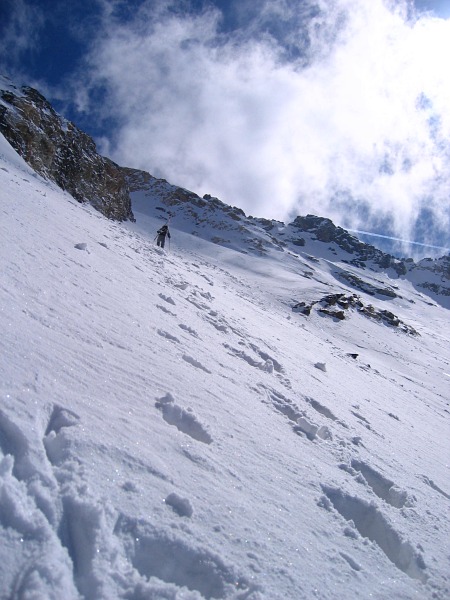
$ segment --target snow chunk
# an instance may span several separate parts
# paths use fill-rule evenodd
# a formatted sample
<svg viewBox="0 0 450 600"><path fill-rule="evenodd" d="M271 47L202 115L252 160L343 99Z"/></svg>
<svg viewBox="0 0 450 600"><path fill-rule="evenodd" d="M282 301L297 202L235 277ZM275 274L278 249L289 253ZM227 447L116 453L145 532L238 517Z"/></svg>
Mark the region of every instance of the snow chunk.
<svg viewBox="0 0 450 600"><path fill-rule="evenodd" d="M162 412L163 418L168 424L173 425L180 431L188 435L195 440L208 444L212 443L212 438L196 417L190 410L186 410L174 403L172 396L169 394L167 394L154 405Z"/></svg>
<svg viewBox="0 0 450 600"><path fill-rule="evenodd" d="M191 517L193 513L193 509L189 499L180 497L179 495L173 492L168 495L165 500L165 503L173 508L173 510L180 516L185 517Z"/></svg>

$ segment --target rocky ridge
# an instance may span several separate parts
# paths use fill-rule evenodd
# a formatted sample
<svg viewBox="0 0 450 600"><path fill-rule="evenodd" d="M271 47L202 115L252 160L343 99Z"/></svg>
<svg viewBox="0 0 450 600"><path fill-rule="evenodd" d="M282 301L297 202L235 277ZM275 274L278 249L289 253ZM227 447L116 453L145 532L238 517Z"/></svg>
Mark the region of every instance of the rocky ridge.
<svg viewBox="0 0 450 600"><path fill-rule="evenodd" d="M89 202L106 217L121 221L133 218L129 192L123 172L116 163L98 154L95 143L91 137L79 129L74 124L57 114L49 102L36 90L30 87L18 88L3 78L0 81L0 131L11 145L30 165L35 171L45 178L55 182L58 186L70 193L78 202Z"/></svg>

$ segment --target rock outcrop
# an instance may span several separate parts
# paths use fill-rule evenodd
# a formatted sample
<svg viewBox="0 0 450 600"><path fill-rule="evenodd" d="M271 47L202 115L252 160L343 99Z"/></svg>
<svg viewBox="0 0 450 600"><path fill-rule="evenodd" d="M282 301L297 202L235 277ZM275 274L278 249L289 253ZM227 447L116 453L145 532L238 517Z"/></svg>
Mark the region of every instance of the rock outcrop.
<svg viewBox="0 0 450 600"><path fill-rule="evenodd" d="M345 262L362 269L368 268L386 272L395 277L408 279L416 288L433 297L440 303L444 297L444 305L449 304L446 300L450 295L450 256L444 256L438 259L426 258L416 263L411 258L405 259L397 258L361 241L346 230L336 225L329 219L310 215L297 217L290 225L294 230L296 235L303 232L309 234L315 240L328 244L333 244L348 255L348 260L341 255L341 262ZM339 279L344 280L352 286L371 295L380 295L395 298L396 294L393 289L385 286L379 287L373 285L351 273L345 272L340 269L337 274ZM290 238L290 243L296 245L294 238Z"/></svg>
<svg viewBox="0 0 450 600"><path fill-rule="evenodd" d="M315 216L309 214L305 216L298 216L290 225L300 231L313 234L317 240L328 244L333 242L340 248L353 257L349 263L359 267L364 267L367 261L371 261L378 265L383 269L392 268L400 275L406 273L405 268L401 260L397 259L390 255L385 253L371 245L363 242L343 228L335 225L330 219Z"/></svg>
<svg viewBox="0 0 450 600"><path fill-rule="evenodd" d="M420 334L411 326L403 322L393 312L383 309L379 309L370 304L364 304L361 297L355 294L348 295L343 293L336 293L327 295L318 300L307 303L303 301L296 304L292 307L293 312L299 313L309 317L314 306L317 312L321 315L330 317L337 321L342 321L349 317L352 311L379 322L392 327L410 335L418 336Z"/></svg>
<svg viewBox="0 0 450 600"><path fill-rule="evenodd" d="M434 260L429 258L423 259L416 264L413 264L410 270L411 275L422 289L428 290L439 296L450 297L450 254Z"/></svg>
<svg viewBox="0 0 450 600"><path fill-rule="evenodd" d="M116 163L98 154L93 139L70 122L58 115L48 101L37 91L30 87L17 88L9 83L5 89L0 89L0 131L17 152L22 156L35 171L45 178L53 181L80 202L88 202L107 217L120 221L133 219L130 197L127 182L121 169Z"/></svg>

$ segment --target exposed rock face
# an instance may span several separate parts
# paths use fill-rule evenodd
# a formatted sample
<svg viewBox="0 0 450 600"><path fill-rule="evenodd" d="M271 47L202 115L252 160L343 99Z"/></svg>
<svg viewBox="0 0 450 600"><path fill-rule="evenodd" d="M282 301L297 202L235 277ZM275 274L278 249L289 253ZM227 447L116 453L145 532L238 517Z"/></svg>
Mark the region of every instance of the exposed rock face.
<svg viewBox="0 0 450 600"><path fill-rule="evenodd" d="M340 248L354 257L350 262L356 266L365 266L365 262L370 260L374 262L384 269L391 267L395 269L402 268L397 265L402 262L370 245L363 242L351 234L346 230L334 224L330 219L318 217L313 215L299 216L290 224L301 231L313 233L318 241L326 243L335 242Z"/></svg>
<svg viewBox="0 0 450 600"><path fill-rule="evenodd" d="M350 316L351 311L355 311L364 316L390 326L410 335L419 335L417 331L411 326L406 324L402 321L393 313L387 310L375 308L372 304L365 305L360 297L355 294L348 295L341 293L325 295L319 300L306 303L302 301L296 304L292 307L293 312L299 313L309 317L314 306L317 306L316 311L321 314L332 318L339 321L343 321ZM358 355L351 355L354 359Z"/></svg>
<svg viewBox="0 0 450 600"><path fill-rule="evenodd" d="M411 272L416 278L422 280L418 285L423 288L431 291L438 295L446 296L450 296L450 255L446 255L436 260L426 258L422 260L417 264L414 264L411 269Z"/></svg>
<svg viewBox="0 0 450 600"><path fill-rule="evenodd" d="M151 194L158 195L161 204L167 207L180 210L190 215L196 219L200 218L197 209L204 209L203 219L204 223L208 220L207 213L223 213L224 221L229 219L238 222L246 217L244 211L237 207L233 207L226 204L206 193L202 198L195 193L184 188L172 185L164 179L158 179L146 172L137 169L122 167L122 170L128 183L131 192L144 190ZM215 222L217 227L217 218Z"/></svg>
<svg viewBox="0 0 450 600"><path fill-rule="evenodd" d="M352 259L343 261L358 267L366 268L366 262L371 266L376 265L380 270L385 271L392 269L397 277L403 277L410 280L417 287L437 297L450 297L450 255L437 259L423 259L417 264L411 259L399 259L385 253L371 245L363 242L339 226L335 226L330 219L308 215L306 216L299 216L289 225L299 232L306 232L313 235L316 240L329 244L333 243L350 255ZM394 298L396 294L392 289L373 286L352 274L341 272L339 278L345 280L353 286L372 295L378 294ZM290 239L291 243L295 245L295 241Z"/></svg>
<svg viewBox="0 0 450 600"><path fill-rule="evenodd" d="M362 279L351 273L342 271L338 274L339 278L347 282L354 287L372 296L379 295L392 298L396 298L398 296L392 288L376 286Z"/></svg>
<svg viewBox="0 0 450 600"><path fill-rule="evenodd" d="M54 182L80 202L88 202L108 218L119 220L133 219L128 187L123 173L120 167L110 160L98 154L93 139L80 130L72 123L59 116L43 96L31 87L24 87L20 90L9 84L7 90L0 90L0 131L17 152L24 158L37 173Z"/></svg>
<svg viewBox="0 0 450 600"><path fill-rule="evenodd" d="M156 178L147 172L142 170L125 167L121 167L122 172L127 182L130 192L144 190L150 193L158 195L162 204L167 207L182 205L191 205L202 208L209 204L193 192L180 187L175 186L169 183L164 179L160 179Z"/></svg>

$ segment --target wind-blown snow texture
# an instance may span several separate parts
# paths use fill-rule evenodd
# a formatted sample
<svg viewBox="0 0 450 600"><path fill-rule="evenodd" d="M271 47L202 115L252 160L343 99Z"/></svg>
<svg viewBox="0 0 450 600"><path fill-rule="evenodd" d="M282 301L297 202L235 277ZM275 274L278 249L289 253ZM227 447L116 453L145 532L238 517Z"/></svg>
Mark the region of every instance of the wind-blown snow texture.
<svg viewBox="0 0 450 600"><path fill-rule="evenodd" d="M1 137L0 144L1 243L0 568L0 597L15 599L251 599L450 598L449 538L449 402L450 362L448 310L413 287L408 281L342 264L339 252L328 258L273 247L260 256L216 245L186 233L186 223L173 216L171 248L161 251L152 241L164 214L152 194L136 193L132 206L138 222L119 226L34 174ZM333 293L354 294L355 288L335 276L338 268L395 291L394 297L357 290L361 304L394 313L407 328L395 327L346 305L344 320L319 310L321 297ZM297 309L300 303L316 302L308 317Z"/></svg>

